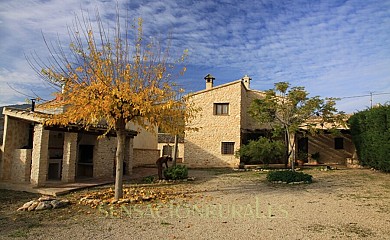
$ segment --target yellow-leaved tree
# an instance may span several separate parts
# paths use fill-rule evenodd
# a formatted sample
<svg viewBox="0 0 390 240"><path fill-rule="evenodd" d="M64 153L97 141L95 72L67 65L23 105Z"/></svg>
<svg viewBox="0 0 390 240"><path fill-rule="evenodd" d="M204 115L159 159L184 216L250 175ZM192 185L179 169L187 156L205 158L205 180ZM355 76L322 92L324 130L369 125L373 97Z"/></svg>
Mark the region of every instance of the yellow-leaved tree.
<svg viewBox="0 0 390 240"><path fill-rule="evenodd" d="M156 127L161 127L173 134L183 132L183 119L186 123L196 114L196 109L183 98L179 97L184 90L179 88L173 80L185 72L185 67L175 68L183 62L188 54L186 50L176 61L170 61L169 52L170 48L169 44L163 47L159 41L144 37L142 19L131 21L135 24L129 24L128 17L123 21L117 9L117 15L110 27L104 24L98 11L96 11L94 22L84 16L76 16L73 26L68 31L70 39L69 48L63 48L60 40L55 46L45 40L46 45L51 55L48 61L42 61L35 57L30 62L37 72L48 82L62 89L56 93L56 100L46 103L44 108L54 108L66 106L66 110L62 113L53 115L44 122L48 125L58 125L77 124L86 128L104 123L109 131L115 131L117 138L115 192L115 199L121 198L123 194L123 167L126 133L126 124L131 122L143 128L151 130Z"/></svg>

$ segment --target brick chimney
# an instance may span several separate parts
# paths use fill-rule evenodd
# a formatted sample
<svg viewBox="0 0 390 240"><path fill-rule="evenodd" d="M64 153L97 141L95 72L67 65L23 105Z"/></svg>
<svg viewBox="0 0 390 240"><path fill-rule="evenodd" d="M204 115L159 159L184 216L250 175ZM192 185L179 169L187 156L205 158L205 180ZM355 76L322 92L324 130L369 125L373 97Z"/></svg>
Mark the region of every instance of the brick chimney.
<svg viewBox="0 0 390 240"><path fill-rule="evenodd" d="M213 87L213 82L215 79L211 74L207 74L204 78L206 81L206 90L212 89Z"/></svg>
<svg viewBox="0 0 390 240"><path fill-rule="evenodd" d="M247 75L246 75L241 79L247 89L250 89L250 82L252 79Z"/></svg>

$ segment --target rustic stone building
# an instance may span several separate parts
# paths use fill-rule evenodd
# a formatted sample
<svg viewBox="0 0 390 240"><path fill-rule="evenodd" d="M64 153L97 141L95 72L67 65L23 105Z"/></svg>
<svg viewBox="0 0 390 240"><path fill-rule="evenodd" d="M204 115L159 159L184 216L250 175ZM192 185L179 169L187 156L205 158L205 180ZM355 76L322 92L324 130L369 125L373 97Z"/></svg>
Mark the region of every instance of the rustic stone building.
<svg viewBox="0 0 390 240"><path fill-rule="evenodd" d="M249 89L251 77L246 76L242 79L218 86L214 86L214 79L210 74L205 77L206 83L206 89L190 95L190 99L195 105L201 109L196 119L191 123L191 127L198 128L200 131L192 131L186 132L184 148L184 162L191 167L237 167L240 161L234 155L242 143L245 136L253 130L260 129L260 126L247 114L247 109L251 101L256 98L264 96L262 92Z"/></svg>
<svg viewBox="0 0 390 240"><path fill-rule="evenodd" d="M199 131L190 131L186 132L184 145L184 163L190 167L238 167L240 160L233 155L239 149L242 144L246 144L250 140L254 140L265 134L267 130L267 124L259 125L248 113L248 109L251 103L254 99L264 97L265 93L261 91L250 89L250 84L251 78L247 76L235 81L214 87L214 77L209 74L205 77L206 83L206 89L190 94L189 98L195 105L201 109L196 119L191 123L190 127L199 129ZM347 158L352 158L353 154L355 150L347 130L337 137L330 134L322 134L315 136L300 137L296 150L296 154L304 152L306 156L316 152L320 152L322 163L345 164ZM307 157L304 161L308 162Z"/></svg>
<svg viewBox="0 0 390 240"><path fill-rule="evenodd" d="M115 133L110 133L105 137L98 140L98 136L105 132L105 126L92 127L86 131L75 125L71 125L64 127L46 127L41 124L46 114L42 113L10 108L3 108L4 124L3 143L1 147L0 174L0 181L6 181L30 184L34 186L44 186L47 181L74 182L80 179L91 178L109 178L114 177L116 144ZM126 150L124 168L124 175L131 174L133 167L149 163L154 163L159 156L159 152L157 148L157 135L135 127L129 124L127 128Z"/></svg>

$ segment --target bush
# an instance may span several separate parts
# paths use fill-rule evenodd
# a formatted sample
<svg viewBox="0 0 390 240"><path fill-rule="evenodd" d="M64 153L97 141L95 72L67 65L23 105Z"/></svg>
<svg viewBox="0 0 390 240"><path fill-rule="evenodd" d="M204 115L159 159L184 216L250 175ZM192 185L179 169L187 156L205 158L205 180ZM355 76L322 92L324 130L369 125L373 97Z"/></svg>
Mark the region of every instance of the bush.
<svg viewBox="0 0 390 240"><path fill-rule="evenodd" d="M353 115L348 121L351 131L352 139L355 145L360 163L361 165L370 167L387 172L390 172L390 105L386 105L359 112Z"/></svg>
<svg viewBox="0 0 390 240"><path fill-rule="evenodd" d="M270 140L266 138L262 137L255 141L251 139L248 144L242 146L235 154L237 158L242 158L243 162L249 164L259 163L268 164L275 161L281 159L285 152L285 146L283 142L279 140Z"/></svg>
<svg viewBox="0 0 390 240"><path fill-rule="evenodd" d="M144 177L142 180L143 183L145 183L149 184L154 182L155 178L154 176L146 176L148 177Z"/></svg>
<svg viewBox="0 0 390 240"><path fill-rule="evenodd" d="M312 181L312 176L308 174L302 173L304 172L288 171L272 171L267 173L267 180L271 182L278 181L287 182L285 183L296 182L304 182L311 183Z"/></svg>
<svg viewBox="0 0 390 240"><path fill-rule="evenodd" d="M186 179L188 178L188 170L186 166L181 165L178 165L174 166L164 170L164 173L165 179L169 180L173 180Z"/></svg>

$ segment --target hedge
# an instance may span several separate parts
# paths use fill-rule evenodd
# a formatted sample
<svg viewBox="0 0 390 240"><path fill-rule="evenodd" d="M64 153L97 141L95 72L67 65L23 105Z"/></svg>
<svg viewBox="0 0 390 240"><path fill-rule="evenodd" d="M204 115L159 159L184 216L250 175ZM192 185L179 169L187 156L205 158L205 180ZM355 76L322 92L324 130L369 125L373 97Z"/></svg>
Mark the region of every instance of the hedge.
<svg viewBox="0 0 390 240"><path fill-rule="evenodd" d="M292 171L288 170L289 171L272 171L268 172L267 176L267 180L271 182L279 181L287 183L298 182L312 183L312 176L308 174L301 172Z"/></svg>
<svg viewBox="0 0 390 240"><path fill-rule="evenodd" d="M354 114L348 121L351 132L353 142L355 145L361 165L371 167L386 172L390 172L390 105L387 105L365 110Z"/></svg>

